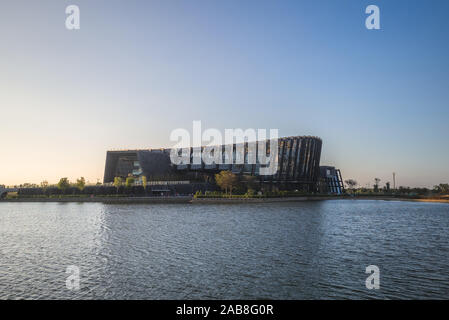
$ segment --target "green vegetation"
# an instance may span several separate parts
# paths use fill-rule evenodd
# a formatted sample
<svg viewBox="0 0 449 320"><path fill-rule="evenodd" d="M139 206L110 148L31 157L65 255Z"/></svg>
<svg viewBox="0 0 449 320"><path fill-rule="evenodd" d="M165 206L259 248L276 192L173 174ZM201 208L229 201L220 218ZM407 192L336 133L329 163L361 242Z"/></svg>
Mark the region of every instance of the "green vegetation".
<svg viewBox="0 0 449 320"><path fill-rule="evenodd" d="M45 180L40 183L41 188L45 190L49 185L48 181Z"/></svg>
<svg viewBox="0 0 449 320"><path fill-rule="evenodd" d="M330 195L312 194L300 191L275 191L259 192L256 194L254 190L250 189L244 194L236 194L232 195L230 194L217 191L207 191L203 194L201 191L195 192L194 198L233 198L237 199L242 198L272 198L293 197L305 197L303 196L312 197L310 196L319 197L327 197Z"/></svg>
<svg viewBox="0 0 449 320"><path fill-rule="evenodd" d="M57 185L58 189L62 190L64 191L70 187L70 183L68 179L68 178L64 177L66 178L61 178L59 181Z"/></svg>
<svg viewBox="0 0 449 320"><path fill-rule="evenodd" d="M379 192L379 184L381 180L382 179L376 178L374 178L375 183L374 186L374 192Z"/></svg>
<svg viewBox="0 0 449 320"><path fill-rule="evenodd" d="M114 180L113 185L116 189L118 194L119 190L119 189L122 185L123 184L122 179L121 177L115 177Z"/></svg>
<svg viewBox="0 0 449 320"><path fill-rule="evenodd" d="M387 196L405 198L427 198L431 199L446 198L449 196L449 184L440 184L434 187L432 190L427 188L413 188L401 186L395 189L391 189L391 183L387 181L384 187L381 188L380 183L381 180L378 178L373 179L375 183L373 188L366 187L362 187L356 188L357 183L354 179L349 179L344 181L347 188L346 192L353 195L358 196Z"/></svg>
<svg viewBox="0 0 449 320"><path fill-rule="evenodd" d="M343 182L347 185L349 190L353 192L354 192L355 188L358 184L356 180L350 179L346 180Z"/></svg>
<svg viewBox="0 0 449 320"><path fill-rule="evenodd" d="M435 193L442 194L449 194L449 184L445 183L446 184L441 184L434 186L433 192Z"/></svg>
<svg viewBox="0 0 449 320"><path fill-rule="evenodd" d="M142 182L142 187L143 187L145 191L145 195L147 195L147 180L146 176L142 176L141 178Z"/></svg>
<svg viewBox="0 0 449 320"><path fill-rule="evenodd" d="M213 186L214 179L207 180L208 184L202 185L203 191L198 191L194 194L195 198L264 198L289 197L327 197L331 196L340 197L383 197L417 199L449 199L449 183L442 183L432 189L422 188L399 187L394 189L388 181L381 187L379 178L374 178L374 187L358 187L357 181L353 179L348 179L344 181L347 188L344 195L332 195L306 192L298 190L292 191L268 191L262 187L256 177L248 175L237 175L229 171L222 171L214 176L216 185L223 191L204 191L204 189L219 190ZM124 182L122 177L115 177L112 184L105 185L99 184L95 185L87 183L84 177L80 177L75 183L71 183L67 177L61 178L57 184L51 186L45 179L40 185L29 183L13 187L19 189L19 192L4 195L5 199L38 198L91 197L95 196L106 197L130 197L147 196L149 190L147 177L141 176L141 185L135 183L137 179L130 174Z"/></svg>
<svg viewBox="0 0 449 320"><path fill-rule="evenodd" d="M126 178L125 185L128 189L129 188L134 185L135 180L134 177L130 176L129 176Z"/></svg>
<svg viewBox="0 0 449 320"><path fill-rule="evenodd" d="M215 180L217 185L223 190L225 190L226 195L227 194L229 189L229 194L232 195L232 189L237 185L238 181L238 177L230 171L221 171L220 173L216 174L215 175Z"/></svg>
<svg viewBox="0 0 449 320"><path fill-rule="evenodd" d="M390 193L390 182L386 182L384 189L385 194L386 193Z"/></svg>
<svg viewBox="0 0 449 320"><path fill-rule="evenodd" d="M85 179L86 178L82 177L78 179L77 178L76 186L78 189L82 191L85 187L86 184Z"/></svg>

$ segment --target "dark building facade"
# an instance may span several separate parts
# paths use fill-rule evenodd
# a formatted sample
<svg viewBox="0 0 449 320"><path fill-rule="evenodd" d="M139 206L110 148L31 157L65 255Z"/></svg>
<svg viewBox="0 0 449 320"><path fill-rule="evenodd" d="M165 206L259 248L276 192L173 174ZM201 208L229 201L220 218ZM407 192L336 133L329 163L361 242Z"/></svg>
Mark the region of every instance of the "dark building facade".
<svg viewBox="0 0 449 320"><path fill-rule="evenodd" d="M344 191L344 186L340 170L334 167L330 166L320 166L320 170L319 189L321 193L338 194L343 194L345 190Z"/></svg>
<svg viewBox="0 0 449 320"><path fill-rule="evenodd" d="M238 175L248 175L255 176L262 189L273 190L292 190L317 191L320 174L320 161L322 142L321 138L306 136L297 136L293 137L279 138L277 143L278 151L277 171L273 174L265 175L261 174L261 163L248 163L248 142L244 146L244 159L243 164L235 164L235 160L230 164L225 164L226 146L221 146L223 153L223 163L202 164L194 164L193 158L194 150L190 150L191 161L187 164L173 164L170 158L171 149L130 150L112 151L107 151L104 179L104 183L112 183L115 177L125 178L130 175L137 177L145 176L148 181L181 181L213 183L215 174L223 170L229 170ZM269 155L270 142L266 141L266 151ZM237 146L234 144L232 150L236 150Z"/></svg>

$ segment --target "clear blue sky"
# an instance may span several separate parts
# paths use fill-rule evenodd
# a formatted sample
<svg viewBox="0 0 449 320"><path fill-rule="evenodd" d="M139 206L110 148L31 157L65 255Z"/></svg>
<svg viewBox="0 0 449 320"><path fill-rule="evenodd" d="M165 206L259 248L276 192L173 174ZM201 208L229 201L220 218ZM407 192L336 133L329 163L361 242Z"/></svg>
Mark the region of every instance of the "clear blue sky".
<svg viewBox="0 0 449 320"><path fill-rule="evenodd" d="M355 178L362 186L372 182L374 177L382 178L381 184L392 180L391 173L396 170L399 185L428 186L449 181L449 18L449 1L400 0L278 1L244 0L120 1L82 0L26 1L17 0L0 3L0 134L1 139L0 183L11 184L47 180L54 182L65 175L72 179L83 175L92 182L102 179L106 149L170 147L169 133L177 127L191 129L193 120L201 120L205 128L279 128L281 136L314 135L324 139L322 163L340 167L344 178ZM71 4L79 5L81 12L81 31L70 31L65 28L65 7ZM366 30L365 25L365 8L370 4L379 5L381 12L381 30Z"/></svg>

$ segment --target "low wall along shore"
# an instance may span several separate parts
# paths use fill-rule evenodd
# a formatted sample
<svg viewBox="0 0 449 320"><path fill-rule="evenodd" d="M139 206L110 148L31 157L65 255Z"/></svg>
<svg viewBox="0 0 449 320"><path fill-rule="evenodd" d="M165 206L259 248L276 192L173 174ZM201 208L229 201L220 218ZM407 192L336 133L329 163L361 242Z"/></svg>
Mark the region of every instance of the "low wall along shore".
<svg viewBox="0 0 449 320"><path fill-rule="evenodd" d="M119 204L165 204L176 203L213 204L225 204L260 203L272 203L287 202L310 201L335 200L372 200L395 201L429 202L444 203L449 203L449 199L428 199L422 198L418 199L394 197L362 197L334 196L311 196L289 197L250 198L241 197L223 198L213 198L205 197L195 198L191 196L169 196L165 197L72 197L50 198L24 198L2 199L0 202L32 202L67 203L71 202L80 203L96 203Z"/></svg>
<svg viewBox="0 0 449 320"><path fill-rule="evenodd" d="M192 196L178 196L174 197L72 197L50 198L24 198L10 199L0 200L0 202L51 202L66 203L70 202L83 203L85 202L90 203L97 203L120 204L128 204L151 203L188 203L192 200Z"/></svg>

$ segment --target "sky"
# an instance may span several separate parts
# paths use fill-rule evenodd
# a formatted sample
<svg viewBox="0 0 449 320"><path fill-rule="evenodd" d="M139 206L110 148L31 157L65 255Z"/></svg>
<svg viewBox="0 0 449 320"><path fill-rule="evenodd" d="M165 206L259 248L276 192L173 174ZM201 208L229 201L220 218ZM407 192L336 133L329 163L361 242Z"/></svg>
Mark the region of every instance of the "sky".
<svg viewBox="0 0 449 320"><path fill-rule="evenodd" d="M362 186L373 183L375 177L381 178L381 185L392 180L392 172L396 172L397 186L428 186L449 182L449 18L449 1L399 0L328 0L324 1L200 0L105 1L78 0L28 1L17 0L0 2L0 184L40 183L43 179L55 184L62 176L74 180L82 175L91 182L103 181L106 150L120 149L171 147L170 132L178 127L192 131L192 121L200 120L205 128L278 128L280 136L309 135L322 137L323 142L321 164L340 167L344 179L354 178ZM369 30L365 27L366 7L372 3L380 8L380 30ZM68 30L65 25L67 5L79 5L81 30Z"/></svg>

